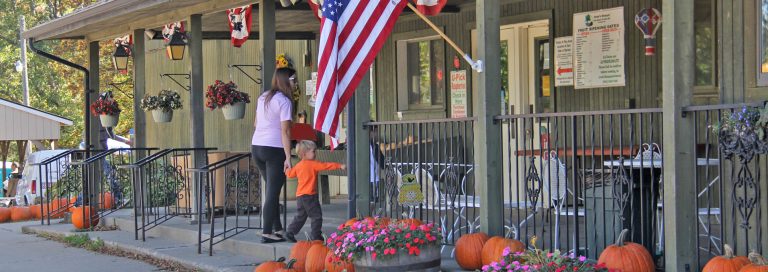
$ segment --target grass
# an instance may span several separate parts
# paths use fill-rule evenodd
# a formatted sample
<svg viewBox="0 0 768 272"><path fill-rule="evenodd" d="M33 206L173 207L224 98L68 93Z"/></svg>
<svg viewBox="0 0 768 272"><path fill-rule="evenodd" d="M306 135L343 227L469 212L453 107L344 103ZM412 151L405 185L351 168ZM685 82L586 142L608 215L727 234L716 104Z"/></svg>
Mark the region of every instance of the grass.
<svg viewBox="0 0 768 272"><path fill-rule="evenodd" d="M76 235L68 236L63 238L63 242L68 245L72 247L83 248L92 251L99 251L105 246L104 241L100 238L95 239L91 239L87 234L78 234Z"/></svg>

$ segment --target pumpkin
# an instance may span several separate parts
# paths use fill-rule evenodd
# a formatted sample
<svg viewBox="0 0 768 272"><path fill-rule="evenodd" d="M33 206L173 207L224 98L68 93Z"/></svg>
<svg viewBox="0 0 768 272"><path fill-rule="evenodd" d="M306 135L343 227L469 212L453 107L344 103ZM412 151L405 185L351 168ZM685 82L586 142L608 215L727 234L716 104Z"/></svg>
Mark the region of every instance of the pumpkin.
<svg viewBox="0 0 768 272"><path fill-rule="evenodd" d="M103 192L99 197L99 201L98 199L100 206L98 206L102 209L112 209L114 206L114 198L111 192Z"/></svg>
<svg viewBox="0 0 768 272"><path fill-rule="evenodd" d="M70 201L63 200L67 208L68 207L67 211L69 212L73 212L75 207L74 204L75 203L77 202L77 197L72 197L68 200Z"/></svg>
<svg viewBox="0 0 768 272"><path fill-rule="evenodd" d="M67 200L65 199L58 199L58 198L49 204L50 206L50 210L49 208L48 212L52 219L53 218L60 218L64 216L64 213L69 209L65 208L67 207ZM43 215L46 216L48 215Z"/></svg>
<svg viewBox="0 0 768 272"><path fill-rule="evenodd" d="M312 246L306 254L305 269L306 272L322 272L325 268L325 263L326 257L330 251L326 246L321 243L320 244L316 244Z"/></svg>
<svg viewBox="0 0 768 272"><path fill-rule="evenodd" d="M354 272L354 266L352 263L345 261L337 261L339 262L333 261L336 257L333 251L329 251L325 259L325 269L329 272Z"/></svg>
<svg viewBox="0 0 768 272"><path fill-rule="evenodd" d="M4 223L10 221L11 217L11 211L9 208L1 207L0 208L0 223Z"/></svg>
<svg viewBox="0 0 768 272"><path fill-rule="evenodd" d="M40 203L36 205L32 205L28 206L30 213L31 217L35 219L41 219L43 215L42 216L41 207ZM45 206L46 205L41 205L43 206Z"/></svg>
<svg viewBox="0 0 768 272"><path fill-rule="evenodd" d="M291 259L286 265L285 263L285 267L274 270L272 271L279 272L301 272L304 271L294 267L294 266L297 262L297 260L295 259Z"/></svg>
<svg viewBox="0 0 768 272"><path fill-rule="evenodd" d="M417 226L423 225L423 222L418 219L414 218L406 218L404 219L400 219L398 222L398 224L406 226L416 225Z"/></svg>
<svg viewBox="0 0 768 272"><path fill-rule="evenodd" d="M483 265L488 265L494 262L498 262L501 258L506 247L510 248L510 253L521 252L526 249L525 245L521 242L513 239L508 239L504 237L495 236L487 240L482 248L481 257Z"/></svg>
<svg viewBox="0 0 768 272"><path fill-rule="evenodd" d="M96 213L96 210L91 208L90 206L82 206L73 208L71 218L73 225L78 229L87 229L98 224L99 220ZM90 221L88 218L90 215Z"/></svg>
<svg viewBox="0 0 768 272"><path fill-rule="evenodd" d="M740 269L739 272L764 272L768 271L768 261L757 252L751 252L748 256L750 263Z"/></svg>
<svg viewBox="0 0 768 272"><path fill-rule="evenodd" d="M607 246L598 258L598 263L604 263L609 270L618 270L624 272L651 272L655 271L655 266L652 258L650 254L644 246L640 244L625 241L628 230L624 229L620 234L615 244Z"/></svg>
<svg viewBox="0 0 768 272"><path fill-rule="evenodd" d="M253 270L253 272L272 272L286 267L286 263L284 263L285 259L284 257L281 257L275 261L270 261L262 263Z"/></svg>
<svg viewBox="0 0 768 272"><path fill-rule="evenodd" d="M702 270L702 272L736 272L746 265L750 263L749 259L745 256L734 256L734 251L728 244L723 245L724 255L722 256L717 256L713 258L706 264Z"/></svg>
<svg viewBox="0 0 768 272"><path fill-rule="evenodd" d="M472 233L463 235L456 241L455 248L455 258L460 267L466 270L476 270L481 269L483 265L481 255L483 247L486 242L489 238L487 234L481 232L477 233Z"/></svg>
<svg viewBox="0 0 768 272"><path fill-rule="evenodd" d="M301 271L305 271L305 264L308 250L314 245L321 244L323 243L319 241L299 241L295 243L290 252L289 259L295 260L295 268Z"/></svg>
<svg viewBox="0 0 768 272"><path fill-rule="evenodd" d="M28 220L32 218L32 215L28 207L20 207L16 206L11 208L11 220L14 222L24 221Z"/></svg>
<svg viewBox="0 0 768 272"><path fill-rule="evenodd" d="M389 226L391 222L391 219L387 217L383 217L379 218L377 225L378 226L382 228L385 228Z"/></svg>
<svg viewBox="0 0 768 272"><path fill-rule="evenodd" d="M342 225L345 227L349 227L355 224L358 220L357 218L353 218L348 220Z"/></svg>

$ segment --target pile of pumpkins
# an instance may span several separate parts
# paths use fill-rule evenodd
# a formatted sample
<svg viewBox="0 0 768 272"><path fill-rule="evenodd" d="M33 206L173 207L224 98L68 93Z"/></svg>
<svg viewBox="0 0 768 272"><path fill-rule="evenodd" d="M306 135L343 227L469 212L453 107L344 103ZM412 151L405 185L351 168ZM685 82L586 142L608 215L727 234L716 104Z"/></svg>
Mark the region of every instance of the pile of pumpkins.
<svg viewBox="0 0 768 272"><path fill-rule="evenodd" d="M723 246L724 255L712 258L703 268L701 272L763 272L768 271L768 261L757 252L751 252L748 256L735 256L733 249L727 244Z"/></svg>
<svg viewBox="0 0 768 272"><path fill-rule="evenodd" d="M333 262L334 253L320 241L298 241L291 249L288 263L285 263L285 258L282 257L275 261L264 262L255 268L254 272L270 272L274 271L279 272L283 271L290 272L321 272L325 271L330 272L355 272L354 265L349 262ZM395 221L385 217L380 218L367 217L363 218L356 218L350 219L343 224L345 226L351 226L359 221L364 221L382 227L392 224L419 225L423 224L420 220L412 218L404 219Z"/></svg>
<svg viewBox="0 0 768 272"><path fill-rule="evenodd" d="M31 206L13 206L9 208L0 207L0 223L15 222L43 219L49 217L49 209L56 211L60 211L50 215L51 219L58 218L63 218L66 211L72 213L72 222L74 227L78 229L87 229L98 223L98 218L95 210L88 206L82 207L75 207L71 206L66 209L60 209L76 202L76 197L71 199L55 199L52 203L29 205ZM104 198L105 201L101 201L100 207L103 209L108 209L112 208L113 204L111 193L105 193ZM90 215L93 220L84 220L84 215Z"/></svg>

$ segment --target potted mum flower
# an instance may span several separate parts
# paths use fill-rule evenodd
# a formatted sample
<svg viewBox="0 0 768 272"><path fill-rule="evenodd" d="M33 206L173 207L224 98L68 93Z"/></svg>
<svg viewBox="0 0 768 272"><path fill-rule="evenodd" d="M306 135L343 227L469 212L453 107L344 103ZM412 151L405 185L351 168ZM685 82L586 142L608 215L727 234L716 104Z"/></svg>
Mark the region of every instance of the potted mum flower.
<svg viewBox="0 0 768 272"><path fill-rule="evenodd" d="M441 235L439 229L431 223L422 225L412 220L403 220L398 223L390 223L387 218L379 219L367 218L350 224L340 225L337 230L328 237L326 243L333 254L331 261L338 263L348 262L354 264L356 269L393 269L412 270L440 268L440 247Z"/></svg>
<svg viewBox="0 0 768 272"><path fill-rule="evenodd" d="M250 98L248 94L237 90L237 86L233 82L225 83L219 80L216 80L213 85L209 85L205 95L206 99L206 105L209 109L214 110L221 107L226 120L230 120L243 119L245 112L245 104L250 102Z"/></svg>
<svg viewBox="0 0 768 272"><path fill-rule="evenodd" d="M558 249L551 252L541 250L535 247L535 235L531 241L535 248L520 252L512 253L509 247L505 248L499 261L491 263L482 267L483 272L522 271L549 272L569 271L580 272L605 272L609 271L604 264L596 264L583 256L577 256L573 253L569 254L561 253Z"/></svg>
<svg viewBox="0 0 768 272"><path fill-rule="evenodd" d="M152 115L155 122L160 123L166 123L171 121L173 116L173 111L182 108L182 103L180 95L176 91L168 90L162 90L157 96L147 95L140 101L140 107L145 111L152 111Z"/></svg>
<svg viewBox="0 0 768 272"><path fill-rule="evenodd" d="M118 123L119 119L119 115L121 111L117 103L114 99L111 92L107 92L100 95L98 99L90 105L90 110L94 116L99 116L103 127L115 127Z"/></svg>

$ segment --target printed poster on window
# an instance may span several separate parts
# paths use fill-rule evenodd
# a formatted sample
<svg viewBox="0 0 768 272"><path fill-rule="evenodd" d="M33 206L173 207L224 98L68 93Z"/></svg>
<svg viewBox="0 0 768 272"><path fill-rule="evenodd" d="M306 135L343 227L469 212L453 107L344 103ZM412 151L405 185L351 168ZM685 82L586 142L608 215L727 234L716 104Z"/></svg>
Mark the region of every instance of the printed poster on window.
<svg viewBox="0 0 768 272"><path fill-rule="evenodd" d="M451 105L451 118L462 118L467 117L467 79L466 70L459 70L457 71L451 71L450 85Z"/></svg>
<svg viewBox="0 0 768 272"><path fill-rule="evenodd" d="M574 37L573 42L574 58L574 84L576 89L580 89L625 86L625 78L624 57L625 53L624 38L624 16L623 7L607 9L574 14L573 21L573 29Z"/></svg>
<svg viewBox="0 0 768 272"><path fill-rule="evenodd" d="M555 38L555 87L566 86L574 86L573 79L573 36L568 36L566 37L561 37Z"/></svg>

